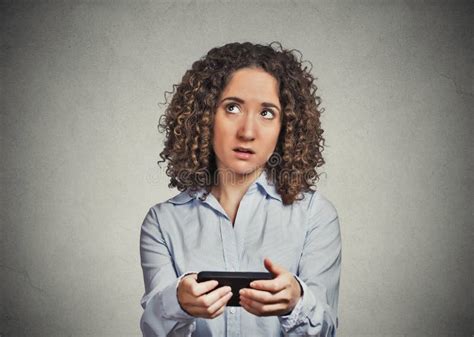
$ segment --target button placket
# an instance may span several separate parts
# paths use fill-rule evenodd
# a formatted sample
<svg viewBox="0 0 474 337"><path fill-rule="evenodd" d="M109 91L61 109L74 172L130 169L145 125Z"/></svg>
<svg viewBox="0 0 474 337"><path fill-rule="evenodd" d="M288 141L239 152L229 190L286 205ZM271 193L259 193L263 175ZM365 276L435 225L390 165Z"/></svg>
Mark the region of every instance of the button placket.
<svg viewBox="0 0 474 337"><path fill-rule="evenodd" d="M240 335L240 311L235 307L230 307L227 309L226 322L226 336L229 337L239 337Z"/></svg>
<svg viewBox="0 0 474 337"><path fill-rule="evenodd" d="M223 244L223 251L226 271L237 271L239 267L239 257L237 249L237 242L235 232L231 222L227 217L220 217L220 224L221 236ZM234 307L228 307L225 317L226 323L226 337L240 337L240 318L239 311Z"/></svg>

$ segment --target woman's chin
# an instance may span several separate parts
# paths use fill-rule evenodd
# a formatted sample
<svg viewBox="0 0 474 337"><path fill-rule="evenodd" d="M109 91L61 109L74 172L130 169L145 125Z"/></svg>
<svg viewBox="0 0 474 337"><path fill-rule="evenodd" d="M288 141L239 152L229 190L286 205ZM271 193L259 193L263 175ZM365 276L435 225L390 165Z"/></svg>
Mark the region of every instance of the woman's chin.
<svg viewBox="0 0 474 337"><path fill-rule="evenodd" d="M245 165L235 165L228 167L220 169L219 168L219 173L221 174L228 175L247 176L251 174L255 174L258 175L260 174L262 170L262 166L258 166L252 165L253 166Z"/></svg>

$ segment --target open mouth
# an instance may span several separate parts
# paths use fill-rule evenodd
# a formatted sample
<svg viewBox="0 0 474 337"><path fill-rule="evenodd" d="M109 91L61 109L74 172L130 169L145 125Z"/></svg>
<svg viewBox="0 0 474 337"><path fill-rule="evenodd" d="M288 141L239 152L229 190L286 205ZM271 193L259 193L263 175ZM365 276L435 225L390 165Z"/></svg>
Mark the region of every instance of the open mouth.
<svg viewBox="0 0 474 337"><path fill-rule="evenodd" d="M240 153L245 153L252 154L256 153L251 149L250 148L236 147L238 148L234 148L233 151Z"/></svg>

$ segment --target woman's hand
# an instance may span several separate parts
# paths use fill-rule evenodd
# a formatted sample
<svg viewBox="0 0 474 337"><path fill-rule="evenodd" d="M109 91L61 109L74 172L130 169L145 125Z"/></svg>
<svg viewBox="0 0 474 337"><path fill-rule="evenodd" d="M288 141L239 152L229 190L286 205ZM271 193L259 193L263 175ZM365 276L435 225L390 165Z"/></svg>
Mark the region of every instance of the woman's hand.
<svg viewBox="0 0 474 337"><path fill-rule="evenodd" d="M301 291L300 284L292 274L282 267L271 262L267 257L264 261L265 268L276 277L271 280L267 280L255 281L250 284L251 288L240 289L240 303L243 308L254 315L261 316L280 316L290 313L296 305L301 295Z"/></svg>
<svg viewBox="0 0 474 337"><path fill-rule="evenodd" d="M232 296L231 290L230 286L226 286L212 290L217 287L218 282L214 280L198 283L196 274L191 274L182 278L178 286L177 294L179 303L184 310L189 314L196 317L209 318L215 318L223 313L226 305Z"/></svg>

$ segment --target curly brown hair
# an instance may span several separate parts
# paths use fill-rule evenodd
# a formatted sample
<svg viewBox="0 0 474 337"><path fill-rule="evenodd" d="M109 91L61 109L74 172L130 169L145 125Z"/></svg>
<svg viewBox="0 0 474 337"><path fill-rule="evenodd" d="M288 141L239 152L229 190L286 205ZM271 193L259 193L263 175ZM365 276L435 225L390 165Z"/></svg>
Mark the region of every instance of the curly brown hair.
<svg viewBox="0 0 474 337"><path fill-rule="evenodd" d="M172 98L159 122L159 130L165 133L164 149L160 154L161 159L157 164L168 161L166 173L170 178L169 187L177 187L179 191L196 191L203 188L209 193L215 182L211 177L215 177L216 169L215 155L212 146L214 116L221 93L236 70L249 67L262 69L276 78L279 85L279 96L282 109L281 129L275 150L267 162L264 168L281 197L284 204L288 205L299 199L303 192L311 190L319 179L319 175L316 169L324 164L322 153L324 146L323 130L320 121L320 116L323 110L319 108L322 99L316 94L317 88L314 78L311 74L311 63L304 67L300 51L284 49L278 41L266 45L247 43L231 43L211 49L204 57L193 63L191 69L187 70L179 84L173 86Z"/></svg>

